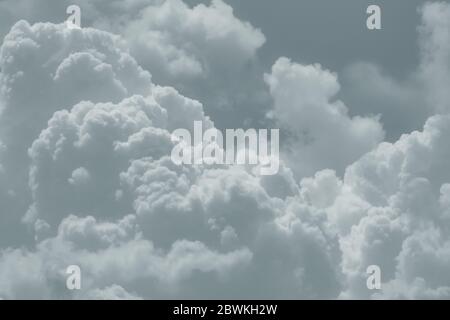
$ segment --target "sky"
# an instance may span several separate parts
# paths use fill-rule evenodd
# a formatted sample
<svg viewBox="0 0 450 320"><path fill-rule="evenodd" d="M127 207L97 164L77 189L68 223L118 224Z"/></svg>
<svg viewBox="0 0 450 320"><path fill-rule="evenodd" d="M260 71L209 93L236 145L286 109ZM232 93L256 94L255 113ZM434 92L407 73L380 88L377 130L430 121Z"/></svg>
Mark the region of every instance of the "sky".
<svg viewBox="0 0 450 320"><path fill-rule="evenodd" d="M270 0L96 0L50 1L0 0L0 299L355 299L448 299L450 295L450 128L450 1ZM279 169L275 175L264 175L250 165L216 164L175 164L170 157L176 143L173 132L183 128L192 133L196 122L209 129L280 129ZM366 8L375 3L381 7L381 30L366 29ZM77 291L66 287L68 265L80 266L82 286ZM68 28L66 8L74 3L81 8L81 28ZM376 265L381 273L380 286L373 291L367 284L367 269Z"/></svg>
<svg viewBox="0 0 450 320"><path fill-rule="evenodd" d="M261 50L260 55L264 62L269 64L280 56L288 56L297 61L305 63L312 63L319 62L328 68L340 71L347 65L359 60L370 61L380 65L396 76L400 77L404 75L417 64L418 58L416 36L416 28L421 18L416 8L424 1L419 0L409 1L375 1L383 10L383 29L376 33L371 32L365 27L367 6L376 3L372 1L345 0L341 1L317 0L283 1L281 5L274 5L273 1L267 0L259 1L257 5L252 1L231 0L227 2L235 9L236 16L246 20L259 27L267 37L267 42ZM201 1L189 1L194 4Z"/></svg>

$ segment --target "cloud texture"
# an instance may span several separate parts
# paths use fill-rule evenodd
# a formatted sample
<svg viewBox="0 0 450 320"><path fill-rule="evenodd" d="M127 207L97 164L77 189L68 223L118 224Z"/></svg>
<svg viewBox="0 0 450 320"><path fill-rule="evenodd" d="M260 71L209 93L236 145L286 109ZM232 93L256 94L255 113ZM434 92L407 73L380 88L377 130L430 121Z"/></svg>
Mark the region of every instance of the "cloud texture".
<svg viewBox="0 0 450 320"><path fill-rule="evenodd" d="M232 8L221 0L191 8L180 0L160 1L126 1L129 10L119 1L90 4L86 19L92 22L93 28L69 29L63 24L16 22L2 42L0 59L0 298L148 299L161 298L375 298L448 298L450 294L450 149L450 117L448 113L448 86L450 82L448 34L450 6L444 3L426 4L421 10L420 42L423 57L411 84L395 86L371 64L353 66L354 77L362 70L369 70L369 82L377 82L379 91L401 89L391 96L406 103L413 84L422 90L425 112L416 106L410 110L421 128L386 142L385 133L392 139L390 128L384 129L384 110L368 111L340 100L341 84L337 74L318 64L300 64L282 56L263 72L257 66L257 52L266 39L260 30L235 16ZM171 134L177 127L192 130L194 121L202 121L205 127L220 127L216 116L225 110L235 110L239 128L251 114L255 123L282 128L280 171L275 176L260 176L245 166L176 166L169 157L174 144ZM80 265L82 272L82 291L68 291L65 286L67 265ZM382 267L382 290L370 292L366 286L366 268L374 264ZM265 107L255 113L241 105L250 100ZM96 19L102 10L109 12L109 18ZM247 76L257 85L247 85Z"/></svg>

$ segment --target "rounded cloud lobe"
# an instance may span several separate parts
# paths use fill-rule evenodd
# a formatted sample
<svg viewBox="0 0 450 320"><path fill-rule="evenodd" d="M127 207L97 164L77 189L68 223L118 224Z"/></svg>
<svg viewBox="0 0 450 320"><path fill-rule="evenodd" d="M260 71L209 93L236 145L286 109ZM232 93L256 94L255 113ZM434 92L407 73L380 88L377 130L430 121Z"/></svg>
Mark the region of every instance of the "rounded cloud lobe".
<svg viewBox="0 0 450 320"><path fill-rule="evenodd" d="M16 224L28 203L30 193L27 187L29 159L27 152L33 141L47 125L54 112L64 108L70 108L75 104L84 100L95 102L117 102L134 94L148 95L151 91L152 85L150 73L142 69L129 54L119 37L94 29L69 30L63 24L57 25L46 23L31 25L25 21L19 21L12 27L10 32L5 38L0 51L0 129L0 161L3 169L0 179L0 197L3 211L0 219L4 220L1 234L8 236L15 234L6 225ZM6 242L10 240L1 239Z"/></svg>
<svg viewBox="0 0 450 320"><path fill-rule="evenodd" d="M345 167L376 146L385 136L381 125L375 117L361 117L357 116L352 118L348 115L348 108L340 101L334 99L340 88L336 75L326 70L319 65L303 65L292 63L288 58L279 58L272 68L272 74L265 74L265 79L270 89L271 94L274 100L274 108L271 112L271 115L280 127L286 131L290 137L291 142L287 146L286 157L288 163L300 177L312 175L318 170L326 168L333 168L342 173Z"/></svg>
<svg viewBox="0 0 450 320"><path fill-rule="evenodd" d="M146 3L134 2L138 19L123 28L122 37L92 28L69 30L62 24L17 22L5 38L0 53L0 185L1 217L8 223L10 214L18 218L13 226L26 228L33 238L26 250L19 245L3 246L0 252L0 298L148 299L161 298L447 298L450 292L450 278L446 273L450 266L450 191L449 160L450 116L442 112L429 118L421 130L403 135L395 143L382 142L385 134L378 116L352 116L347 106L336 97L341 89L337 75L318 65L302 65L280 57L266 75L258 74L274 104L267 116L283 132L281 168L275 176L260 176L241 166L177 166L171 161L172 131L178 128L193 130L193 121L202 121L205 127L216 126L206 104L187 97L172 87L153 84L150 72L166 82L214 75L224 69L233 77L252 59L265 40L260 31L234 17L231 7L220 1L191 8L179 0ZM424 33L432 33L436 46L447 37L441 32L449 6L429 4L423 8ZM382 290L375 292L366 289L366 267L375 264L382 268ZM65 288L67 266L79 265L82 272L82 290L70 291ZM443 44L439 57L434 54L427 66L443 64L448 51ZM434 80L445 82L449 74L441 69ZM436 108L442 109L444 91L439 91ZM128 20L120 13L119 22Z"/></svg>

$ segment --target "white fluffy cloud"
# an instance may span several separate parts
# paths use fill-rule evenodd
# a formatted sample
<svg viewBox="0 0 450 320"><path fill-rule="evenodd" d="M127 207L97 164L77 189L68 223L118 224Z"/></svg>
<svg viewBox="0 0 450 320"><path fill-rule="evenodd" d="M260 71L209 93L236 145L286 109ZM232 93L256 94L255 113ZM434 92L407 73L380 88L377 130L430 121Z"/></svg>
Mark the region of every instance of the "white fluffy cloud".
<svg viewBox="0 0 450 320"><path fill-rule="evenodd" d="M366 155L347 169L344 181L357 197L370 205L361 208L362 212L361 217L341 238L344 271L350 276L350 297L364 295L360 279L364 277L366 267L371 264L379 265L383 271L386 292L379 293L374 296L391 296L399 298L426 297L441 292L443 298L450 285L443 270L449 267L446 253L448 237L448 224L446 194L449 168L448 155L450 150L446 141L450 135L449 126L450 116L435 116L428 120L422 132L416 132L404 136L394 144L383 143L374 151ZM420 284L420 290L407 292L401 288L414 288ZM431 245L434 258L427 257Z"/></svg>
<svg viewBox="0 0 450 320"><path fill-rule="evenodd" d="M300 177L308 176L321 169L330 168L343 172L345 167L373 148L383 139L384 133L381 125L375 117L350 117L346 106L340 101L335 98L340 88L336 75L324 69L319 65L302 65L294 63L286 58L281 58L273 65L271 74L266 74L265 78L274 101L274 108L271 115L289 137L290 142L285 146L288 163Z"/></svg>
<svg viewBox="0 0 450 320"><path fill-rule="evenodd" d="M208 5L202 4L190 7L180 0L170 0L168 1L156 1L142 9L133 20L127 22L122 30L116 30L128 41L132 53L143 67L151 71L158 83L167 84L175 87L185 94L200 100L204 103L206 113L215 119L220 127L249 125L263 121L264 113L268 99L259 71L257 52L267 40L261 31L247 22L239 20L234 14L233 8L221 0L213 0Z"/></svg>
<svg viewBox="0 0 450 320"><path fill-rule="evenodd" d="M283 129L283 152L278 175L260 176L240 166L176 166L169 157L173 144L170 133L176 128L192 128L194 121L203 121L205 127L215 126L201 102L185 97L172 87L153 85L150 74L139 65L165 75L165 79L207 77L224 70L233 81L265 41L260 31L236 18L230 7L220 0L190 8L179 0L165 1L127 1L132 7L128 16L119 2L99 2L88 11L95 17L100 7L114 12L126 39L95 29L68 30L63 24L18 22L6 37L0 52L1 113L0 118L0 195L2 224L11 229L10 215L22 220L32 238L24 249L22 245L2 246L0 253L0 298L81 298L98 299L199 298L448 298L450 293L450 247L449 243L450 213L450 115L440 114L429 118L422 130L404 135L393 143L383 142L383 128L377 116L352 116L344 103L337 98L340 88L337 75L317 65L302 65L281 57L264 78L273 102L271 120ZM448 5L432 4L424 7L422 35L429 34L436 49L424 53L430 72L423 72L435 86L436 108L445 113L446 92L437 86L448 83L445 65L448 55L446 24ZM366 268L374 263L382 268L382 290L375 293L366 289ZM67 266L77 264L82 270L82 290L73 292L65 288ZM98 21L105 29L111 19ZM230 94L229 86L221 93ZM135 22L127 23L133 15Z"/></svg>
<svg viewBox="0 0 450 320"><path fill-rule="evenodd" d="M201 4L191 8L180 0L171 0L156 3L145 8L140 14L138 19L131 22L123 33L125 38L130 42L132 52L145 67L156 72L161 72L168 79L174 81L178 78L189 77L187 78L210 77L212 72L230 72L230 67L236 72L242 68L244 64L253 58L257 50L265 41L264 35L248 23L242 22L234 16L232 8L221 0L215 0L208 6Z"/></svg>
<svg viewBox="0 0 450 320"><path fill-rule="evenodd" d="M136 294L131 294L115 282L117 282L141 292L147 298L157 298L176 293L179 289L178 285L193 276L194 272L209 273L216 273L219 278L232 272L234 268L247 264L253 256L247 249L237 250L222 254L209 249L201 242L182 240L175 242L167 252L155 248L152 243L144 239L134 229L132 217L127 217L116 223L99 223L93 217L79 218L70 215L61 224L55 237L41 242L34 253L21 250L8 250L3 252L0 264L2 270L0 296L4 298L52 298L69 297L68 292L64 290L65 282L65 271L68 265L76 264L81 266L83 289L72 298L139 298ZM20 268L21 264L29 267L27 269Z"/></svg>
<svg viewBox="0 0 450 320"><path fill-rule="evenodd" d="M84 100L95 102L117 102L134 94L150 94L152 85L150 74L138 66L136 62L127 52L119 38L108 33L92 29L70 30L63 25L58 25L41 23L30 26L25 20L16 23L4 40L1 50L0 59L1 74L0 79L2 110L0 121L2 139L5 150L3 154L3 164L8 167L8 171L14 171L15 165L24 165L27 149L55 111L66 108L71 108L74 104Z"/></svg>
<svg viewBox="0 0 450 320"><path fill-rule="evenodd" d="M206 114L214 116L219 127L259 125L263 121L269 98L260 75L262 68L259 64L257 50L262 47L266 40L262 32L251 24L236 17L231 6L220 0L214 0L207 4L188 5L181 0L137 0L114 1L108 0L95 1L83 0L63 1L41 0L38 4L28 0L6 0L5 4L0 4L5 20L11 24L20 18L30 21L48 21L61 24L66 18L65 11L68 6L75 4L80 6L83 27L88 26L120 35L128 45L133 56L144 69L150 71L158 84L174 86L182 93L204 102ZM10 25L2 30L0 23L0 36L7 33Z"/></svg>
<svg viewBox="0 0 450 320"><path fill-rule="evenodd" d="M29 161L27 151L33 141L46 126L47 122L55 111L71 107L78 102L87 100L95 102L117 102L134 94L150 94L152 86L150 74L142 69L129 54L121 39L111 34L93 29L70 30L62 24L39 23L31 25L25 21L18 21L5 38L1 47L0 56L0 135L2 146L0 153L0 162L3 168L3 175L0 181L0 198L2 202L2 225L17 224L29 200L29 191L27 187ZM12 226L2 231L0 237L14 237L14 233L21 234Z"/></svg>
<svg viewBox="0 0 450 320"><path fill-rule="evenodd" d="M337 255L337 245L330 245L332 234L324 233L308 208L297 202L295 182L289 169L283 167L279 177L256 177L243 168L203 168L177 167L168 159L172 145L169 132L180 127L191 129L195 120L202 120L206 128L212 126L200 103L182 96L172 88L151 85L149 74L142 70L122 48L119 38L92 29L68 30L62 25L40 24L31 26L22 21L11 30L3 49L5 72L3 79L5 109L1 120L25 117L32 106L43 112L40 118L24 120L31 126L26 138L21 141L21 158L28 169L31 201L23 221L34 230L36 244L33 250L8 249L3 252L0 267L8 275L18 268L16 263L34 264L26 274L3 278L1 297L7 298L30 297L52 298L69 294L64 289L64 268L71 264L80 264L85 275L85 291L73 297L119 297L137 298L199 296L245 297L254 294L255 283L264 287L260 297L281 296L330 296L339 291L336 266L333 262ZM19 95L31 79L18 80L13 76L32 69L36 77L41 77L45 94L41 95L38 90ZM36 65L22 66L25 62L13 64L10 51L16 56L32 54L40 59ZM246 278L250 285L242 291L238 286ZM11 140L6 140L8 149L17 139L10 134ZM278 182L286 185L285 191L276 190ZM214 289L219 285L225 288L222 293ZM19 127L9 126L9 130L19 132ZM58 52L47 58L45 52ZM318 270L324 270L328 275L324 277ZM26 283L27 293L21 292Z"/></svg>

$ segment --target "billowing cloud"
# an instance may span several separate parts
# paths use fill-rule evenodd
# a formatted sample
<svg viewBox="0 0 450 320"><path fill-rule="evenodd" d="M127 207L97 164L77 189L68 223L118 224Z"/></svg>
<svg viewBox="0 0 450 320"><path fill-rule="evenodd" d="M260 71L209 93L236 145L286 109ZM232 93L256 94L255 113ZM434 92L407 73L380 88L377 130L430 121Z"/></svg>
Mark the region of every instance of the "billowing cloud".
<svg viewBox="0 0 450 320"><path fill-rule="evenodd" d="M262 79L258 77L260 68L258 61L257 52L267 40L261 31L250 24L237 18L234 14L233 8L221 0L213 0L208 5L200 4L190 7L180 0L169 1L156 1L139 11L135 19L127 21L123 30L117 30L129 43L131 52L145 69L150 70L158 83L172 85L187 95L200 100L204 103L206 113L215 119L219 127L253 125L263 121L268 99ZM99 27L104 28L99 21Z"/></svg>
<svg viewBox="0 0 450 320"><path fill-rule="evenodd" d="M191 129L195 120L203 121L206 128L214 125L204 113L202 104L181 95L173 88L153 86L149 74L142 70L126 52L121 50L120 38L93 29L69 30L63 25L39 24L31 26L25 22L19 22L10 33L4 50L6 71L3 80L5 90L3 119L16 119L26 114L32 100L34 108L42 109L42 119L29 119L31 129L27 134L35 140L23 139L21 156L29 175L30 202L23 222L33 230L36 243L33 250L6 249L2 254L1 268L7 275L17 269L17 263L35 263L29 274L3 279L3 298L31 297L52 298L69 295L65 288L65 267L77 263L83 270L85 290L73 298L89 297L94 298L182 297L189 293L199 297L212 296L232 297L234 293L244 297L254 293L254 285L265 286L260 297L268 297L275 291L277 296L328 296L339 291L338 274L334 260L338 255L336 245L330 245L333 235L322 231L309 208L299 203L295 182L289 169L284 166L277 177L260 177L241 167L191 167L174 165L168 157L173 146L170 133L178 127ZM15 50L17 56L31 54L40 57L47 51L59 53L28 68L47 81L45 96L32 91L23 97L18 94L28 84L8 75L28 71L8 58L8 50ZM33 45L14 46L22 38ZM238 289L244 278L249 284L245 290ZM85 89L78 91L69 90L78 84ZM278 183L284 184L287 188L275 191ZM5 146L9 149L15 139L11 138ZM11 131L19 132L19 127L9 126ZM219 285L225 289L220 293L214 289ZM329 276L322 276L318 270L325 270ZM95 39L106 45L98 48ZM97 83L101 86L96 91L91 88ZM78 40L76 44L71 42L72 36Z"/></svg>
<svg viewBox="0 0 450 320"><path fill-rule="evenodd" d="M31 149L30 185L34 201L24 220L34 226L40 244L48 243L71 242L71 247L83 251L78 253L82 269L91 274L90 266L83 266L85 254L93 260L101 249L111 256L104 266L110 265L114 255L123 255L121 251L143 246L141 254L146 264L155 259L150 252L167 252L167 259L179 259L187 249L195 264L192 268L204 274L217 270L217 284L224 288L219 295L212 282L207 286L201 282L196 297L212 296L230 297L237 293L243 298L254 293L253 285L264 286L261 297L270 297L274 290L284 290L274 294L279 297L298 296L330 296L330 287L335 294L339 291L338 270L334 261L339 257L337 244L331 241L333 234L322 231L324 213L304 204L291 187L273 197L268 194L279 182L292 186L292 176L281 170L280 176L273 180L252 175L246 168L236 167L227 168L176 166L168 156L172 146L169 132L165 128L170 127L171 110L177 115L180 106L164 108L164 95L155 87L154 94L161 105L148 105L145 99L136 96L125 100L118 105L81 103L69 111L57 111ZM127 291L138 292L141 297L181 297L197 285L187 265L181 264L171 276L163 266L145 282L146 276L133 269L125 271L122 266L109 266L113 270L108 278L95 274L92 279L100 288L117 285ZM89 215L109 220L122 216L124 220L113 224L104 222L96 227L96 220ZM247 279L249 286L247 290L237 290L242 279ZM72 181L79 175L85 183L81 188ZM55 177L68 176L65 180L53 179L55 167L60 171ZM122 273L135 274L136 279L125 279ZM49 287L50 295L57 295L57 289ZM329 276L324 277L317 270L325 270ZM127 247L114 252L120 243ZM147 282L146 289L136 287L138 280L142 287ZM135 229L135 238L127 236ZM54 259L59 259L60 252L56 251ZM164 292L169 284L172 291ZM161 114L167 116L157 122ZM98 158L99 151L105 158ZM175 93L161 88L166 93ZM194 113L196 104L191 104ZM190 113L188 107L183 114ZM177 98L178 103L186 100Z"/></svg>
<svg viewBox="0 0 450 320"><path fill-rule="evenodd" d="M381 125L375 117L349 117L347 108L343 103L335 98L340 88L336 75L318 65L302 65L294 63L286 58L279 58L273 66L271 74L266 74L265 78L274 101L274 108L271 112L271 115L280 127L285 130L290 142L285 146L288 163L300 177L308 176L321 169L332 168L342 172L345 167L373 148L383 139L384 133Z"/></svg>
<svg viewBox="0 0 450 320"><path fill-rule="evenodd" d="M347 169L344 181L355 195L371 206L362 207L363 215L341 239L341 244L343 251L343 266L351 279L364 277L365 270L368 265L375 264L381 266L387 287L386 292L379 293L374 296L390 296L400 298L418 298L431 297L438 292L442 293L441 298L445 297L450 284L442 268L448 268L447 250L448 224L446 195L449 165L448 158L449 149L446 141L450 134L449 128L450 116L434 116L428 120L422 132L416 132L404 136L394 144L383 143L374 151L366 155ZM362 295L360 281L355 280L360 285L351 288L357 296ZM402 289L408 287L414 288L418 284L422 288L416 292L407 292ZM426 256L431 249L433 253L433 258Z"/></svg>
<svg viewBox="0 0 450 320"><path fill-rule="evenodd" d="M65 272L68 265L78 264L83 272L82 277L83 290L74 294L73 298L93 298L98 299L109 298L138 298L137 294L130 294L121 286L116 283L134 287L137 291L141 291L148 298L163 297L177 292L180 283L193 276L196 271L203 273L216 273L219 278L228 274L235 268L248 263L252 257L251 253L244 249L222 254L211 250L200 242L183 240L175 242L167 252L155 248L152 243L144 239L134 230L132 217L127 217L116 223L99 223L92 217L80 218L70 216L61 223L56 236L40 243L34 253L20 250L8 250L2 253L0 264L2 270L0 296L7 299L22 298L39 298L44 299L70 297L65 289ZM29 269L20 268L21 264L29 266Z"/></svg>
<svg viewBox="0 0 450 320"><path fill-rule="evenodd" d="M341 87L337 75L319 65L300 64L280 57L265 76L248 67L257 61L257 51L266 39L258 29L236 18L230 6L219 0L190 8L181 1L129 1L130 11L118 1L92 3L87 13L88 22L105 10L111 15L96 22L96 27L111 28L121 36L91 28L69 30L62 24L17 22L7 35L0 50L0 165L1 227L10 230L0 234L0 298L148 299L163 298L449 298L450 289L449 266L450 178L450 116L446 114L446 90L441 90L448 81L445 65L448 54L446 23L449 6L440 3L423 6L421 35L438 50L423 51L422 76L429 78L430 89L417 83L425 93L426 104L434 105L440 113L429 118L421 130L408 133L393 142L384 142L383 120L364 111L359 116L339 98ZM231 100L230 93L245 91L246 76L258 83L248 94L267 103L260 114L267 112L272 125L282 127L282 152L279 173L263 177L244 166L222 165L175 165L169 157L174 144L172 131L181 127L192 131L194 121L202 121L205 128L218 127L210 105L216 92ZM66 288L66 267L77 264L81 268L82 290L71 291ZM379 265L382 271L382 290L369 292L366 283L368 265ZM186 97L178 88L204 90L210 84L214 90L204 94L205 101ZM374 78L380 87L402 87L379 76ZM248 110L239 110L231 120L248 116ZM113 27L111 17L116 17L119 27ZM246 99L236 96L237 105ZM264 98L270 94L273 104Z"/></svg>
<svg viewBox="0 0 450 320"><path fill-rule="evenodd" d="M253 59L257 49L266 41L263 34L248 23L242 22L234 16L232 8L221 0L215 0L208 6L201 4L191 8L180 0L170 0L148 6L141 12L138 20L130 22L123 34L130 43L132 51L146 69L162 72L164 76L173 81L181 77L210 77L212 72L230 72L229 68L233 68L235 73L243 67L249 60Z"/></svg>
<svg viewBox="0 0 450 320"><path fill-rule="evenodd" d="M79 29L69 30L64 24L56 25L48 23L40 23L31 25L25 21L18 21L3 41L0 53L0 106L0 139L2 146L0 153L0 162L3 168L3 175L0 181L0 198L2 202L2 226L11 225L17 223L29 201L29 192L27 187L29 158L26 152L33 141L46 126L47 122L55 111L71 107L78 102L86 100L94 102L117 102L134 94L150 94L152 86L150 74L142 69L130 55L119 37L94 29ZM1 235L11 238L16 233L20 235L16 230L8 226Z"/></svg>

